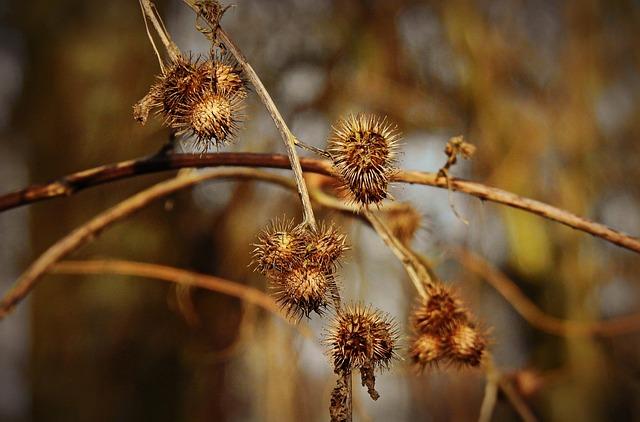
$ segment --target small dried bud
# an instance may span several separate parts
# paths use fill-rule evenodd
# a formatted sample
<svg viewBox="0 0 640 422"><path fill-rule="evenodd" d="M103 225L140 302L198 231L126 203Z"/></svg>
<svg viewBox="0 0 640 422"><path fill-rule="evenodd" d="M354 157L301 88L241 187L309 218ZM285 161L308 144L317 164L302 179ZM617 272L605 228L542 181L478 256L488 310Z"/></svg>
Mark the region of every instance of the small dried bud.
<svg viewBox="0 0 640 422"><path fill-rule="evenodd" d="M413 239L416 232L420 229L422 222L422 216L410 203L404 203L385 210L385 216L387 225L392 232L402 243L406 245L410 244Z"/></svg>
<svg viewBox="0 0 640 422"><path fill-rule="evenodd" d="M333 128L333 134L329 141L328 149L333 159L334 167L340 175L345 187L350 193L354 202L366 207L370 204L378 204L389 195L387 191L389 180L394 171L395 153L399 136L396 126L390 123L386 119L373 115L359 114L355 116L351 115L346 119L342 120Z"/></svg>
<svg viewBox="0 0 640 422"><path fill-rule="evenodd" d="M254 244L253 258L256 270L265 275L272 271L287 272L301 265L305 252L305 234L303 230L300 226L294 226L294 221L280 220L276 219L262 232L258 236L258 243Z"/></svg>
<svg viewBox="0 0 640 422"><path fill-rule="evenodd" d="M449 358L453 363L462 365L475 367L480 364L487 343L484 338L473 326L465 324L457 327L454 331L452 336L448 338Z"/></svg>
<svg viewBox="0 0 640 422"><path fill-rule="evenodd" d="M329 353L333 363L336 373L342 373L350 371L355 368L365 368L369 366L374 368L387 367L392 359L396 355L397 341L397 329L395 323L385 314L380 311L358 305L348 306L337 313L325 341L329 347Z"/></svg>
<svg viewBox="0 0 640 422"><path fill-rule="evenodd" d="M437 366L445 356L446 352L439 336L437 336L426 334L421 334L416 336L409 352L409 355L414 363L423 369L427 366Z"/></svg>
<svg viewBox="0 0 640 422"><path fill-rule="evenodd" d="M428 297L422 300L413 311L411 317L412 325L417 333L432 334L439 336L447 335L456 327L468 321L468 316L460 301L445 287L440 285L436 285L428 290Z"/></svg>
<svg viewBox="0 0 640 422"><path fill-rule="evenodd" d="M323 272L319 269L302 267L304 268L297 268L290 272L272 280L271 287L277 302L288 316L294 319L300 319L304 316L308 317L312 311L322 316L324 310L327 306L329 297L331 293L330 288L329 281Z"/></svg>

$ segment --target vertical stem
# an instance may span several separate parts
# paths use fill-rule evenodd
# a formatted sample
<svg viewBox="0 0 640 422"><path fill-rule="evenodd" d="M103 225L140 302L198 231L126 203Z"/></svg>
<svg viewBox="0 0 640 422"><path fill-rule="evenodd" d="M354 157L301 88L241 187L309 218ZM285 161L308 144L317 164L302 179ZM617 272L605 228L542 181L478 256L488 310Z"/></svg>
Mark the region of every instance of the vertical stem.
<svg viewBox="0 0 640 422"><path fill-rule="evenodd" d="M304 223L315 230L317 227L307 188L304 180L301 165L295 147L297 141L289 129L272 99L257 74L241 52L222 28L218 28L217 35L220 40L233 55L242 67L271 116L283 139L295 178L300 198L302 203L304 216Z"/></svg>
<svg viewBox="0 0 640 422"><path fill-rule="evenodd" d="M348 408L347 417L347 421L345 422L352 422L353 416L353 398L352 377L353 379L352 371L349 371L345 376L345 380L347 387L348 393L347 404Z"/></svg>
<svg viewBox="0 0 640 422"><path fill-rule="evenodd" d="M154 27L161 41L165 47L172 62L173 61L180 57L180 51L176 45L171 39L165 30L164 25L160 22L154 5L150 0L139 0L147 17Z"/></svg>

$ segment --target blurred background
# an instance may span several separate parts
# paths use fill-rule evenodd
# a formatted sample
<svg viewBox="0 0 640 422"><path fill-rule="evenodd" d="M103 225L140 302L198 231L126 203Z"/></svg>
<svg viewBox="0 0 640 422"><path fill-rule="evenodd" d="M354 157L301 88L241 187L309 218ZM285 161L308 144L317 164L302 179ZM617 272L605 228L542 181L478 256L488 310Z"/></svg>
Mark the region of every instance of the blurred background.
<svg viewBox="0 0 640 422"><path fill-rule="evenodd" d="M401 167L435 172L445 161L443 149L449 137L462 134L479 149L472 161L455 165L453 174L539 199L638 236L640 232L640 2L634 0L602 1L477 0L421 1L237 0L222 22L254 66L296 135L310 144L324 148L333 121L348 112L370 111L388 115L404 132ZM46 276L28 300L0 324L0 420L5 421L165 421L327 421L329 396L335 380L319 341L325 321L315 317L309 324L314 337L308 338L282 320L220 294L125 276ZM585 323L640 312L638 255L538 217L454 193L456 208L470 223L465 226L450 209L446 191L424 187L393 186L396 201L409 202L425 217L412 246L434 263L437 274L457 289L491 336L496 365L514 379L514 385L540 420L566 421L640 420L640 337L636 332L615 336L560 337L531 327L493 288L455 259L453 247L467 248L502 269L545 313ZM154 118L143 128L132 119L132 105L146 93L159 69L136 1L36 0L25 2L0 0L0 192L7 192L89 167L155 153L169 133ZM263 183L223 181L203 184L154 204L101 234L99 238L73 255L75 259L109 257L170 265L218 276L265 290L265 279L248 269L254 236L270 219L284 215L301 217L295 194ZM406 359L378 378L379 401L372 402L361 388L355 388L355 421L464 421L477 419L485 382L484 373L443 368L416 375ZM0 214L0 286L4 292L32 260L71 229L143 188L171 176L166 173L135 178ZM318 207L319 218L341 225L353 247L341 272L346 299L373 304L394 316L405 333L414 293L401 266L376 235L360 222ZM229 151L285 152L270 117L251 94L244 129ZM178 0L163 0L157 5L172 36L183 51L207 53L210 46L194 28L194 14ZM500 395L493 420L519 420L511 405ZM185 318L185 303L197 318Z"/></svg>

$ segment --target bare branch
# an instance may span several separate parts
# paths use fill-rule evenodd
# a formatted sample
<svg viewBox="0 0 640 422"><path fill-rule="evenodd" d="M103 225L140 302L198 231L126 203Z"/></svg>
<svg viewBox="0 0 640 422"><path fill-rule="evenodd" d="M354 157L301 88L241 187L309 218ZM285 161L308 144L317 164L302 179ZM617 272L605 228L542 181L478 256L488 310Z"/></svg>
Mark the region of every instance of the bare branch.
<svg viewBox="0 0 640 422"><path fill-rule="evenodd" d="M0 196L0 212L9 209L47 199L71 195L83 189L110 182L140 175L184 168L196 168L222 166L264 167L277 168L291 168L287 156L276 154L232 153L199 154L188 154L151 156L93 168L68 175L56 181L42 185L33 185L19 191ZM485 200L517 208L590 234L640 254L640 240L602 224L580 217L565 210L497 188L458 178L450 178L451 189ZM447 189L447 181L434 173L400 170L394 177L393 182L417 184ZM303 158L300 161L303 171L333 176L331 163L326 160Z"/></svg>
<svg viewBox="0 0 640 422"><path fill-rule="evenodd" d="M522 317L534 327L551 334L562 336L590 336L594 335L607 336L615 336L631 332L640 331L640 313L603 321L581 322L561 319L550 315L541 310L538 306L522 293L515 283L497 268L479 256L469 251L457 247L453 252L457 260L468 270L475 273L483 278L507 300Z"/></svg>
<svg viewBox="0 0 640 422"><path fill-rule="evenodd" d="M107 210L99 214L85 224L75 229L53 245L31 264L0 301L0 319L4 318L35 286L43 274L50 269L52 265L83 245L87 243L108 226L120 221L158 199L202 181L227 177L242 178L255 178L259 177L265 180L273 179L276 184L279 179L276 175L262 172L260 175L256 175L257 170L249 169L219 169L206 172L190 172L182 174L175 178L162 182L142 191Z"/></svg>
<svg viewBox="0 0 640 422"><path fill-rule="evenodd" d="M271 297L260 290L221 278L167 266L147 263L111 259L103 260L63 261L52 265L48 272L52 274L108 274L132 276L154 279L185 285L198 287L238 298L243 301L259 306L283 319L288 320L280 311L279 307Z"/></svg>

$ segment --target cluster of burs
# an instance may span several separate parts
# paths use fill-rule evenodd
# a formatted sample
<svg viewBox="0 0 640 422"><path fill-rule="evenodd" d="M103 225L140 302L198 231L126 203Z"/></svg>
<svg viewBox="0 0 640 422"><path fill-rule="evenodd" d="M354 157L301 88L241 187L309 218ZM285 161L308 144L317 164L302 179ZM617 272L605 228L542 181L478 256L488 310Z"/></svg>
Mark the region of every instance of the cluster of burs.
<svg viewBox="0 0 640 422"><path fill-rule="evenodd" d="M287 316L296 321L310 317L314 313L323 316L328 308L333 308L333 320L323 338L335 371L343 380L355 370L360 370L363 386L367 387L372 398L377 399L374 372L387 367L399 354L399 331L395 322L384 312L359 303L342 304L337 272L343 255L348 248L345 237L334 224L311 225L281 218L275 220L258 235L253 254L254 269L266 277L272 294ZM248 92L247 81L240 67L230 54L218 52L203 58L180 57L165 65L147 95L134 106L135 117L144 124L150 111L158 114L175 133L193 136L204 151L211 147L221 147L237 134L242 116L242 104ZM333 127L325 155L331 158L334 172L341 184L340 197L360 210L382 206L382 201L389 197L388 187L396 169L395 162L400 135L395 124L385 118L369 114L357 114L341 119ZM410 318L412 336L408 352L411 360L420 368L446 363L468 366L479 366L486 344L486 340L450 288L438 283L425 283L426 294L418 300ZM332 397L332 408L340 409L338 402L345 400L339 384ZM411 238L419 220L414 218L408 231L402 236Z"/></svg>

